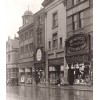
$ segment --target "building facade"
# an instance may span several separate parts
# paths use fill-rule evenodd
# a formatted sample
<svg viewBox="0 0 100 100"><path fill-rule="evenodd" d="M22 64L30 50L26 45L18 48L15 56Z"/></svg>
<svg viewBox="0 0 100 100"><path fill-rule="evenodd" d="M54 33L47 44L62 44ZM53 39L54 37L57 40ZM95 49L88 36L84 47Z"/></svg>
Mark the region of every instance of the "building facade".
<svg viewBox="0 0 100 100"><path fill-rule="evenodd" d="M62 84L64 82L65 72L64 66L66 66L65 63L65 58L64 54L65 48L66 30L66 7L63 2L63 0L43 0L45 1L41 4L44 6L45 10L45 44L46 60L46 82L49 82L51 84Z"/></svg>
<svg viewBox="0 0 100 100"><path fill-rule="evenodd" d="M46 82L45 81L45 22L44 9L42 9L40 10L36 13L34 15L33 28L34 26L34 42L33 40L34 44L34 62L33 60L34 64L34 69L33 67L34 71L34 77L35 75L34 80L39 82L42 83Z"/></svg>
<svg viewBox="0 0 100 100"><path fill-rule="evenodd" d="M19 60L20 58L19 63L19 83L27 83L25 84L30 83L32 83L32 68L34 64L33 63L33 51L34 53L33 48L33 16L32 12L28 10L29 11L26 11L22 17L23 21L23 25L20 27L18 32L19 36L19 49L20 51Z"/></svg>
<svg viewBox="0 0 100 100"><path fill-rule="evenodd" d="M16 37L13 39L12 40L9 36L7 43L6 41L6 80L8 81L10 79L15 78L13 79L18 79L18 69L19 55L19 39L20 38Z"/></svg>
<svg viewBox="0 0 100 100"><path fill-rule="evenodd" d="M93 79L92 80L93 72L93 53L92 55L93 49L93 16L93 0L67 0L66 4L66 8L67 28L66 41L65 45L66 51L65 55L66 55L67 71L68 79L68 83L72 85L73 84L91 84Z"/></svg>

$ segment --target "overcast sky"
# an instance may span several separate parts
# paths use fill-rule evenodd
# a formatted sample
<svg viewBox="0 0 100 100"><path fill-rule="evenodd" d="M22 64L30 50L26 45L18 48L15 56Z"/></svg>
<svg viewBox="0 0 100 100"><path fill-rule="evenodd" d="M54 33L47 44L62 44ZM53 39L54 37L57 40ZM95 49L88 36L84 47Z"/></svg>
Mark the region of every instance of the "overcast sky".
<svg viewBox="0 0 100 100"><path fill-rule="evenodd" d="M9 35L13 37L15 36L13 35L18 33L16 32L20 29L19 28L22 24L22 16L27 9L28 11L28 5L29 7L29 11L30 9L33 13L33 14L37 12L42 7L41 3L42 5L43 0L6 0L6 28L7 26L6 31L6 39Z"/></svg>

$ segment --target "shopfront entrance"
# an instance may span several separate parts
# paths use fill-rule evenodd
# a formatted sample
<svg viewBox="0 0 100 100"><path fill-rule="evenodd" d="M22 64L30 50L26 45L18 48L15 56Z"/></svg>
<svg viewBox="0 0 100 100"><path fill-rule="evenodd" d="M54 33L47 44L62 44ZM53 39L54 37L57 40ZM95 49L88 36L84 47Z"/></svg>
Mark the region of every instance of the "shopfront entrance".
<svg viewBox="0 0 100 100"><path fill-rule="evenodd" d="M91 74L90 69L90 63L89 62L85 62L83 63L79 63L75 64L77 63L73 64L68 64L69 68L68 66L68 79L69 85L78 84L88 84L90 81L90 72Z"/></svg>
<svg viewBox="0 0 100 100"><path fill-rule="evenodd" d="M91 71L92 67L91 63L92 63L91 59L91 55L90 36L89 34L79 33L81 34L76 34L67 39L65 43L66 47L66 52L65 56L66 58L66 62L68 66L68 81L69 85L78 84L89 84L91 81Z"/></svg>
<svg viewBox="0 0 100 100"><path fill-rule="evenodd" d="M71 68L71 64L67 64L69 65L68 74L68 81L70 85L73 85L74 81L74 69Z"/></svg>
<svg viewBox="0 0 100 100"><path fill-rule="evenodd" d="M64 58L59 58L55 59L50 59L49 62L49 71L48 69L49 73L48 72L49 76L48 74L49 77L49 83L52 84L56 85L61 84L64 82Z"/></svg>

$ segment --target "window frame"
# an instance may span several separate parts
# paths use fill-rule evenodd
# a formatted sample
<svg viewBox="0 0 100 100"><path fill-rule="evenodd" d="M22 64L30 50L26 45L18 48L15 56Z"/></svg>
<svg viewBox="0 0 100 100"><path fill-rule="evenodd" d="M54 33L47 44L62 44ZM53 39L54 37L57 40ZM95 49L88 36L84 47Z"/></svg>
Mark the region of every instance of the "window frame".
<svg viewBox="0 0 100 100"><path fill-rule="evenodd" d="M58 47L58 32L55 32L54 34L53 32L52 39L52 49L57 49ZM57 35L54 37L55 33ZM56 37L56 38L55 39L55 37ZM55 45L56 45L56 46L55 47Z"/></svg>
<svg viewBox="0 0 100 100"><path fill-rule="evenodd" d="M54 11L56 12L52 13L52 28L54 28L58 27L58 11Z"/></svg>

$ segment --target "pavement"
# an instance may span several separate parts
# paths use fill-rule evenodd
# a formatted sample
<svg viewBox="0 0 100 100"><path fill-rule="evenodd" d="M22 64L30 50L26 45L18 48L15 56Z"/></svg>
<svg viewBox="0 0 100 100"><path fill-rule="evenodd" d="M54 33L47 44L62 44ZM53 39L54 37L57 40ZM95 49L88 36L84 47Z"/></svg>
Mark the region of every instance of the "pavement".
<svg viewBox="0 0 100 100"><path fill-rule="evenodd" d="M80 85L82 84L76 85L71 85L73 86L68 85L64 86L57 85L53 85L39 84L35 85L37 84L21 84L19 85L30 86L35 86L36 87L37 86L43 88L49 88L53 89L58 88L66 90L71 89L81 91L91 91L92 93L93 89L93 86L89 85Z"/></svg>

